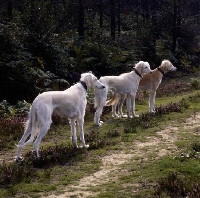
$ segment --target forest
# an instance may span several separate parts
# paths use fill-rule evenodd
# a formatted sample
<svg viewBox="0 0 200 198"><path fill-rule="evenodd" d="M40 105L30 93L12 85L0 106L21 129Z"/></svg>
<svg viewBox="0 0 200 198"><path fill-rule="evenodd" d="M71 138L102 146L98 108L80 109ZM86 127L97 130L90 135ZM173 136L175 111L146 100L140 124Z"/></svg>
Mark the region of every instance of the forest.
<svg viewBox="0 0 200 198"><path fill-rule="evenodd" d="M87 0L15 0L0 0L1 5L0 12L0 101L5 100L14 105L17 101L25 100L30 103L40 92L51 90L64 90L70 85L78 81L82 72L91 71L98 77L104 75L118 75L126 71L130 71L136 62L141 60L150 62L151 68L157 68L163 59L169 59L181 72L194 72L199 69L200 55L200 0L194 0Z"/></svg>

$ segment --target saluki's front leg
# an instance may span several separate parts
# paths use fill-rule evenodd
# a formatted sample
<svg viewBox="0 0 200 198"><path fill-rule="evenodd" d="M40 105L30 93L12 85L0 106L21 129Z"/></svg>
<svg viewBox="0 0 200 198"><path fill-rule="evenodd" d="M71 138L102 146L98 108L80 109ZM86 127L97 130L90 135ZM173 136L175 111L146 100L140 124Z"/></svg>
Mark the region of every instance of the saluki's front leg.
<svg viewBox="0 0 200 198"><path fill-rule="evenodd" d="M77 142L76 129L75 119L69 119L71 128L72 138L72 142L74 147L77 148L78 148Z"/></svg>
<svg viewBox="0 0 200 198"><path fill-rule="evenodd" d="M84 135L84 131L83 127L84 123L84 119L82 118L80 119L78 119L78 123L80 135L80 139L82 143L82 147L84 148L88 148L89 146L90 145L86 145Z"/></svg>
<svg viewBox="0 0 200 198"><path fill-rule="evenodd" d="M96 111L94 115L94 123L98 126L99 126L104 122L100 121L100 117L102 114L103 108L105 105L107 97L108 89L108 87L105 87L105 89L101 89L95 92L95 99L96 107Z"/></svg>
<svg viewBox="0 0 200 198"><path fill-rule="evenodd" d="M43 137L45 136L49 129L51 124L51 121L47 121L45 124L40 127L40 130L34 143L34 148L37 158L39 158L39 153L38 148L39 150L39 145Z"/></svg>
<svg viewBox="0 0 200 198"><path fill-rule="evenodd" d="M103 122L104 121L100 121L100 117L102 113L103 109L103 106L100 106L96 111L94 115L94 123L98 126L100 126Z"/></svg>
<svg viewBox="0 0 200 198"><path fill-rule="evenodd" d="M139 115L136 115L135 112L135 94L131 94L131 110L133 117L139 117Z"/></svg>
<svg viewBox="0 0 200 198"><path fill-rule="evenodd" d="M127 117L130 118L131 116L130 117L131 107L131 98L130 94L127 94L126 107L127 105Z"/></svg>
<svg viewBox="0 0 200 198"><path fill-rule="evenodd" d="M149 111L152 113L156 112L155 111L155 101L156 91L150 91L149 102L149 107L150 107Z"/></svg>
<svg viewBox="0 0 200 198"><path fill-rule="evenodd" d="M100 102L99 106L96 110L94 117L94 121L97 126L100 126L103 122L104 121L100 121L100 117L102 114L103 108L105 105L106 101L106 97L103 97L101 101Z"/></svg>

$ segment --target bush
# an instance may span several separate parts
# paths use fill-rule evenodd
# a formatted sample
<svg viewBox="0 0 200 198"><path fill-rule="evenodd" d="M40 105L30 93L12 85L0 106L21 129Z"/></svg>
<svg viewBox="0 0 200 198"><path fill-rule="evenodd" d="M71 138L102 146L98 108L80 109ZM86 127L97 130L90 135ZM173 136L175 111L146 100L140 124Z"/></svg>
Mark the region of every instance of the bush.
<svg viewBox="0 0 200 198"><path fill-rule="evenodd" d="M18 117L4 118L0 117L0 149L14 148L13 147L16 142L14 142L20 139L24 129L24 124L25 120L24 117Z"/></svg>
<svg viewBox="0 0 200 198"><path fill-rule="evenodd" d="M200 81L198 79L194 79L192 78L191 86L195 89L199 89L200 83Z"/></svg>
<svg viewBox="0 0 200 198"><path fill-rule="evenodd" d="M18 183L22 181L24 181L27 183L29 183L33 176L35 176L36 170L31 166L30 166L23 164L19 164L15 163L9 164L7 165L4 161L2 165L0 165L0 187L8 186L17 184Z"/></svg>
<svg viewBox="0 0 200 198"><path fill-rule="evenodd" d="M165 192L168 196L172 198L185 197L199 197L200 195L200 186L198 182L189 180L185 177L181 177L175 172L170 172L166 178L163 178L158 181L158 185L155 190L155 195L158 197L163 197L160 195Z"/></svg>

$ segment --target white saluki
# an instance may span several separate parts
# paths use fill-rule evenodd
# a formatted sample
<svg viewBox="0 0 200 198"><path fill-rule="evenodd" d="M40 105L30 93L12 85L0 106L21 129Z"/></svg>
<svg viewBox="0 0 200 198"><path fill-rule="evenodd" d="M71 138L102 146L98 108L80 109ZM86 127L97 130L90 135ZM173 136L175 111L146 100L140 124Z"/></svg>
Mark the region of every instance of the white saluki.
<svg viewBox="0 0 200 198"><path fill-rule="evenodd" d="M138 89L144 90L149 92L149 110L152 114L155 110L155 103L156 91L162 81L163 75L168 72L171 71L176 71L177 68L173 66L171 62L168 60L163 60L160 66L153 70L151 74L144 74L141 80L140 80ZM123 114L122 109L123 103L126 97L126 95L124 94L119 94L115 92L114 91L112 99L108 101L107 101L105 105L105 106L109 106L112 105L112 113L113 117L118 117L118 115L116 113L116 108L118 105L118 110L121 117L125 117Z"/></svg>
<svg viewBox="0 0 200 198"><path fill-rule="evenodd" d="M78 147L77 143L76 130L76 121L78 122L80 135L80 139L82 143L82 147L86 147L90 146L85 143L83 126L84 122L85 111L87 102L86 95L87 97L87 90L93 87L99 89L103 89L104 85L100 83L95 76L91 73L83 73L81 76L80 81L74 85L64 91L53 91L45 92L37 96L33 102L29 114L29 118L26 124L25 131L22 137L17 146L18 146L17 156L16 160L21 160L21 151L23 147L31 143L36 135L36 131L39 131L34 144L34 150L36 153L37 157L39 157L38 149L41 141L49 129L52 122L52 113L54 112L58 114L69 118L69 120L71 127L73 147ZM30 139L26 141L26 140L30 135Z"/></svg>
<svg viewBox="0 0 200 198"><path fill-rule="evenodd" d="M100 117L102 113L103 108L106 102L107 96L109 90L112 90L120 94L127 94L127 113L129 118L130 116L131 111L134 118L139 116L135 114L135 96L138 88L139 82L142 77L143 72L144 73L151 73L151 71L150 66L148 62L140 61L135 66L131 72L122 74L119 76L109 76L101 77L99 80L105 87L106 88L101 90L95 89L95 95L94 100L96 111L94 117L94 121L97 126L101 125L102 121L100 121Z"/></svg>

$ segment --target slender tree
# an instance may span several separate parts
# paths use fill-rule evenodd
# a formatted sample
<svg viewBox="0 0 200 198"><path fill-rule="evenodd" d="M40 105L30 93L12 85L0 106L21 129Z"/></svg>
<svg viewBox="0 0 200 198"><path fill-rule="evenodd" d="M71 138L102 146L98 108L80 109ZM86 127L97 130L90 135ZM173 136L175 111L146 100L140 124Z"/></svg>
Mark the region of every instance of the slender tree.
<svg viewBox="0 0 200 198"><path fill-rule="evenodd" d="M117 0L117 10L118 8L117 13L117 18L118 22L117 20L118 27L118 31L117 29L118 32L118 36L120 37L121 31L121 19L120 15L121 11L121 4L120 0Z"/></svg>
<svg viewBox="0 0 200 198"><path fill-rule="evenodd" d="M13 4L12 0L7 0L7 11L8 19L11 20L12 18L13 12L12 14L13 10Z"/></svg>
<svg viewBox="0 0 200 198"><path fill-rule="evenodd" d="M78 28L79 38L80 40L84 40L84 0L79 0L79 24Z"/></svg>
<svg viewBox="0 0 200 198"><path fill-rule="evenodd" d="M100 16L99 20L99 24L101 29L103 28L103 5L102 0L100 0L99 7L99 16Z"/></svg>
<svg viewBox="0 0 200 198"><path fill-rule="evenodd" d="M111 36L112 40L115 40L115 31L116 27L115 24L116 26L115 21L115 0L110 0L110 9L111 23Z"/></svg>
<svg viewBox="0 0 200 198"><path fill-rule="evenodd" d="M174 6L173 13L173 31L172 46L172 53L175 54L176 47L177 33L177 0L173 0L173 8Z"/></svg>

